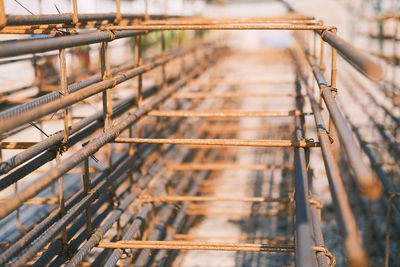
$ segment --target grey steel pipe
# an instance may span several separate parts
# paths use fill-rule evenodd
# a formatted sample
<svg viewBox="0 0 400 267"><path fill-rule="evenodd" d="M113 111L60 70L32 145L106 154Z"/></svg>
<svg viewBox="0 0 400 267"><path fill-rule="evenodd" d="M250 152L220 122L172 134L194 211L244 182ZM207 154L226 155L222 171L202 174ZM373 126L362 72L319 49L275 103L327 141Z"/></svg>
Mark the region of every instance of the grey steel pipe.
<svg viewBox="0 0 400 267"><path fill-rule="evenodd" d="M109 42L115 39L130 37L143 34L147 31L127 30L125 31L104 31L81 34L48 38L34 38L22 40L13 40L0 42L0 58L16 56L31 53L39 53L59 49L70 48L72 47L86 45L103 42Z"/></svg>
<svg viewBox="0 0 400 267"><path fill-rule="evenodd" d="M367 54L358 49L351 44L341 38L335 33L331 31L317 31L321 36L322 39L336 49L342 57L360 72L373 81L377 82L381 81L384 77L384 72L381 66L370 58Z"/></svg>
<svg viewBox="0 0 400 267"><path fill-rule="evenodd" d="M73 14L66 13L64 14L56 14L34 15L7 15L7 22L6 26L13 26L36 25L59 24L73 24ZM114 22L117 18L116 13L88 13L84 14L78 14L78 19L80 23L95 22L100 22L105 21ZM122 19L144 19L146 15L142 14L125 14L121 14ZM149 15L150 19L160 19L175 18L179 18L180 16L154 15Z"/></svg>

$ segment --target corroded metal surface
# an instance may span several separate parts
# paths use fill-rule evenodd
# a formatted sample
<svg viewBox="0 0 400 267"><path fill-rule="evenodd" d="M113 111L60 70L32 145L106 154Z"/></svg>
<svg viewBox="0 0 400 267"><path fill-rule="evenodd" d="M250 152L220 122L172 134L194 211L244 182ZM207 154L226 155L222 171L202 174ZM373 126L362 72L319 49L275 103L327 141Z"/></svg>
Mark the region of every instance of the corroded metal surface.
<svg viewBox="0 0 400 267"><path fill-rule="evenodd" d="M367 257L343 181L339 153L345 155L352 172L353 184L371 201L380 197L382 190L394 191L391 183L380 167L371 168L365 161L354 137L362 139L355 127L350 127L334 96L342 90L337 82L336 51L358 70L374 81L381 81L383 73L380 65L336 35L336 28L316 19L293 13L277 17L253 18L211 18L121 13L120 1L115 1L116 13L94 14L80 14L74 0L72 14L19 16L6 14L0 0L0 34L46 34L46 37L19 39L0 42L0 54L2 67L17 62L32 61L36 79L32 86L7 91L1 94L0 131L1 139L0 190L0 231L3 242L0 247L0 265L73 266L88 264L109 266L135 264L135 266L168 265L184 256L183 250L232 251L239 253L258 253L265 257L277 257L280 265L313 266L334 266L335 258L324 243L321 213L323 205L314 195L311 153L321 152L322 160L317 163L324 169L329 183L329 190L348 263L352 266L367 266ZM229 50L226 42L229 37L219 30L247 31L252 30L289 30L294 32L295 45L281 49L265 48L255 52ZM233 236L194 235L190 232L200 226L202 219L214 216L250 219L256 217L275 225L278 236L258 235L258 225L250 226L249 234ZM91 73L73 73L75 80L71 84L70 59L77 53L88 69L89 49L98 48L98 65ZM280 75L275 80L261 79L238 64L231 66L223 61L235 57L237 62L250 62L249 67L276 66ZM48 67L57 55L56 82L48 84L40 64L44 60ZM235 171L226 186L231 185L226 195L218 195L218 174ZM115 39L124 39L127 50L119 57L111 57L112 44ZM40 89L38 94L21 99L12 97L37 85ZM231 180L244 179L248 186L255 177L254 191L236 186ZM329 76L324 73L324 58L331 58ZM398 206L398 194L392 194L388 206ZM251 91L239 87L261 86L263 91ZM261 180L269 174L269 194L262 191L268 182ZM314 119L311 132L305 117ZM329 57L325 57L324 45L331 48ZM239 242L215 242L219 239L232 239ZM373 162L366 146L362 141L361 146ZM388 208L387 217L390 226L392 210ZM58 50L58 54L36 54ZM239 73L234 81L230 72ZM251 103L262 103L260 110ZM14 60L10 57L31 54ZM317 134L316 140L311 135L314 130ZM248 225L238 222L244 230ZM322 46L317 49L317 37ZM313 47L308 43L314 37ZM111 65L117 58L120 63ZM96 111L88 112L90 106Z"/></svg>

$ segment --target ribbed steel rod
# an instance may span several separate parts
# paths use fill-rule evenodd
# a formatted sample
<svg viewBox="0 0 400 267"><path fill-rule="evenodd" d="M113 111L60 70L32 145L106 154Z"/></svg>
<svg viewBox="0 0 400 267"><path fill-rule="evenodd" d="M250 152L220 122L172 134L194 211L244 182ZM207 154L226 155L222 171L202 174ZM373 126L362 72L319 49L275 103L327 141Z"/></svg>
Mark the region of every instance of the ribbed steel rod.
<svg viewBox="0 0 400 267"><path fill-rule="evenodd" d="M22 205L23 202L42 191L59 177L67 172L89 156L94 154L96 152L103 146L117 137L119 133L137 121L137 120L145 115L152 109L170 96L174 92L186 84L189 80L197 75L200 72L198 71L190 75L189 75L163 90L143 103L141 107L137 108L135 112L128 116L122 121L94 139L87 145L72 155L59 165L58 168L51 171L40 176L36 183L31 185L30 187L18 193L15 197L14 201L1 205L0 214L0 220Z"/></svg>
<svg viewBox="0 0 400 267"><path fill-rule="evenodd" d="M228 202L266 202L287 203L291 203L293 199L287 198L278 198L256 197L223 197L201 196L144 196L139 199L145 202L184 202L188 201L193 202L211 202L215 201Z"/></svg>
<svg viewBox="0 0 400 267"><path fill-rule="evenodd" d="M12 107L0 112L0 120L13 117L21 113L26 112L39 106L56 100L62 97L58 88L57 90L36 98L32 100L22 104ZM71 93L75 92L88 86L96 83L102 81L101 75L100 73L92 76L87 79L68 85L68 92ZM126 64L120 67L114 68L111 70L111 74L115 75L123 71L126 71L138 67L136 64ZM157 59L163 58L163 56L159 56L150 58L143 61L144 63L148 63ZM169 55L172 53L178 51L174 51L166 54Z"/></svg>
<svg viewBox="0 0 400 267"><path fill-rule="evenodd" d="M336 27L321 25L317 25L281 24L249 24L227 24L211 25L207 24L189 25L140 25L118 26L108 26L107 29L116 31L121 30L151 30L149 31L158 30L321 30L323 31L333 29Z"/></svg>
<svg viewBox="0 0 400 267"><path fill-rule="evenodd" d="M381 66L370 58L367 54L362 52L351 44L345 41L338 36L334 32L330 31L317 31L321 36L322 39L328 43L333 47L337 49L341 56L359 71L363 74L370 79L374 81L381 81L384 77L384 72Z"/></svg>
<svg viewBox="0 0 400 267"><path fill-rule="evenodd" d="M339 137L342 144L348 160L355 174L355 177L361 191L364 195L373 200L379 198L382 192L382 187L372 169L366 164L360 156L361 152L355 141L350 129L332 94L331 89L325 79L318 65L306 50L308 61L321 92L322 96L329 111L329 113L335 125Z"/></svg>
<svg viewBox="0 0 400 267"><path fill-rule="evenodd" d="M173 95L172 94L172 98L181 99L200 99L221 98L235 98L256 97L293 97L297 96L293 94L275 93L271 93L243 92L225 92L221 93L205 92L180 92L182 93L177 93Z"/></svg>
<svg viewBox="0 0 400 267"><path fill-rule="evenodd" d="M191 171L208 170L212 171L219 170L255 170L259 171L268 170L293 170L293 165L285 165L263 164L241 164L234 162L231 163L227 162L216 162L212 163L182 163L184 164L168 163L166 167L170 170L179 171Z"/></svg>
<svg viewBox="0 0 400 267"><path fill-rule="evenodd" d="M79 250L77 251L66 265L68 267L77 266L83 259L101 240L103 235L111 228L113 224L119 217L122 213L115 211L112 216L107 219L99 229L94 233L91 236ZM135 191L136 197L139 193L139 189L144 189L151 180L152 176L156 173L161 170L161 168L165 163L164 159L157 164L157 168L152 169L148 174L147 179L143 179L143 181ZM133 235L138 229L143 221L143 216L134 221L131 226L126 233L126 235ZM182 179L183 186L178 186L176 190L177 193L182 193L187 184L188 179ZM140 213L147 215L151 209L150 205L145 205L142 206ZM187 153L182 153L178 156L179 160L183 160ZM119 254L117 253L112 257L115 257Z"/></svg>
<svg viewBox="0 0 400 267"><path fill-rule="evenodd" d="M72 24L73 20L71 13L66 13L62 14L57 14L35 15L8 15L6 26L32 25L36 25L59 24ZM97 22L107 21L112 22L117 19L116 13L88 13L86 14L78 14L78 20L80 23ZM127 19L131 20L136 19L144 19L144 14L122 14L122 19ZM154 19L155 20L160 19L175 18L179 18L179 16L153 15L150 15L150 19Z"/></svg>
<svg viewBox="0 0 400 267"><path fill-rule="evenodd" d="M304 62L304 51L303 54L303 61L301 61L301 55L295 55L300 78L306 90L312 108L319 141L320 141L322 154L329 184L329 188L331 194L338 225L341 233L343 237L347 255L351 264L355 266L360 265L360 266L365 265L365 253L359 237L357 225L350 206L346 191L344 187L339 168L335 158L331 143L330 137L324 122L320 105L315 98L312 90L301 67L301 62Z"/></svg>
<svg viewBox="0 0 400 267"><path fill-rule="evenodd" d="M174 117L219 117L223 118L228 117L226 118L251 117L278 117L295 116L299 116L304 114L298 110L284 111L251 111L229 110L154 110L148 113L149 116Z"/></svg>
<svg viewBox="0 0 400 267"><path fill-rule="evenodd" d="M308 199L309 190L308 187L308 175L307 168L308 162L307 162L305 149L299 147L294 149L294 162L295 194L294 198L295 204L295 251L296 249L295 258L295 262L296 266L311 266L316 267L316 257L312 250L312 224ZM304 116L295 117L295 137L298 142L304 137L305 121ZM297 109L302 110L303 108L303 104L302 99L296 98L295 100ZM301 89L300 85L297 81L294 85L297 94L301 93Z"/></svg>
<svg viewBox="0 0 400 267"><path fill-rule="evenodd" d="M120 242L103 242L99 243L98 247L102 248L106 248L135 249L161 249L190 250L209 250L232 251L242 251L265 252L294 252L294 247L289 245L283 246L263 244L232 243L203 242L175 241L122 241Z"/></svg>
<svg viewBox="0 0 400 267"><path fill-rule="evenodd" d="M179 51L147 64L119 73L112 78L108 79L102 81L86 87L76 92L70 94L62 98L56 99L53 101L40 106L27 112L16 115L11 119L0 120L0 134L12 129L25 123L34 120L43 116L57 111L62 108L67 107L84 99L110 88L118 84L137 76L140 74L145 73L184 54L184 51Z"/></svg>
<svg viewBox="0 0 400 267"><path fill-rule="evenodd" d="M48 38L33 38L22 40L20 39L0 42L0 58L23 55L30 53L40 53L58 49L68 48L104 42L109 42L115 39L130 37L147 33L145 31L128 30L126 31L103 31L91 33L78 34L74 35Z"/></svg>
<svg viewBox="0 0 400 267"><path fill-rule="evenodd" d="M116 143L146 143L169 144L194 145L220 146L238 146L261 147L318 147L319 143L303 139L298 141L290 140L272 140L232 139L159 139L137 138L118 138L113 141Z"/></svg>

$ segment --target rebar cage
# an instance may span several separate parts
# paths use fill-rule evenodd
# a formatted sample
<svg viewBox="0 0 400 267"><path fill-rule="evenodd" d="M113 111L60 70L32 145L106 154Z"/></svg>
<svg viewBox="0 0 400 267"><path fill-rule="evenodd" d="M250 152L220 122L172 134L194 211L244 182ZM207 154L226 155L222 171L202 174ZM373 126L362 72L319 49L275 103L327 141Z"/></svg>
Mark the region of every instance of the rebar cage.
<svg viewBox="0 0 400 267"><path fill-rule="evenodd" d="M9 66L17 62L31 62L35 75L34 83L24 87L2 91L1 98L0 127L2 160L0 165L2 198L0 204L0 226L4 237L1 246L0 265L73 266L87 264L113 266L117 264L138 266L167 265L184 257L186 250L236 251L244 260L251 253L273 258L281 265L312 266L334 266L336 258L325 245L321 224L322 202L313 196L312 151L318 151L329 186L329 191L348 266L368 266L368 259L342 178L343 170L340 159L344 158L350 168L345 172L369 202L378 199L384 191L389 193L389 208L400 201L389 179L372 169L359 148L357 129L352 128L335 99L341 90L336 81L337 52L357 70L375 83L384 79L381 65L336 35L336 27L292 11L278 17L221 18L175 15L148 13L147 2L144 14L123 13L119 0L115 1L115 12L104 14L80 14L76 0L72 0L73 13L52 15L7 15L0 0L0 33L34 36L0 42L1 65ZM277 224L281 228L275 236L265 236L254 224L244 236L196 235L191 231L210 215L254 219L260 224ZM255 53L230 49L227 40L232 31L291 31L295 42L284 50L268 48ZM290 73L283 79L254 79L257 75L240 68L240 63L265 72L275 66L280 75ZM126 54L113 57L114 44L126 47ZM75 70L72 63L78 60L84 69ZM236 191L254 183L252 190ZM97 63L89 62L94 55L98 57ZM228 173L229 180L220 177Z"/></svg>

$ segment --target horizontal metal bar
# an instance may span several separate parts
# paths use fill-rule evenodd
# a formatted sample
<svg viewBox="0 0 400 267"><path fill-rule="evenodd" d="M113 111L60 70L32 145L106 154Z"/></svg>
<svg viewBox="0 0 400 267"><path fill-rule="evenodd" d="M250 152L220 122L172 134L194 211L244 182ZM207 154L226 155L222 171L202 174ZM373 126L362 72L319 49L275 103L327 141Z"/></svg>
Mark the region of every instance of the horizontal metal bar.
<svg viewBox="0 0 400 267"><path fill-rule="evenodd" d="M136 138L118 138L113 141L116 143L146 143L169 144L196 145L200 145L233 146L239 146L262 147L318 147L319 143L313 141L303 140L298 141L288 140L277 140L237 139L158 139Z"/></svg>
<svg viewBox="0 0 400 267"><path fill-rule="evenodd" d="M25 149L30 147L38 143L36 142L0 142L0 149Z"/></svg>
<svg viewBox="0 0 400 267"><path fill-rule="evenodd" d="M296 116L309 115L309 113L303 113L299 110L283 111L251 111L229 110L153 110L147 115L149 116L172 117L219 117L223 118L227 117L231 118L232 117L277 117Z"/></svg>
<svg viewBox="0 0 400 267"><path fill-rule="evenodd" d="M207 80L201 79L197 79L192 81L192 84L199 85L213 86L218 85L229 85L229 86L233 85L237 86L238 85L264 85L262 84L271 85L291 85L295 82L291 81L283 80L243 80L238 79L233 80L223 79L211 79Z"/></svg>
<svg viewBox="0 0 400 267"><path fill-rule="evenodd" d="M336 28L331 26L317 25L299 25L295 24L291 25L287 24L229 24L211 25L203 24L201 25L140 25L118 26L108 26L107 29L110 30L322 30L322 31L334 29Z"/></svg>
<svg viewBox="0 0 400 267"><path fill-rule="evenodd" d="M225 92L221 93L205 92L180 92L182 93L177 93L172 95L172 98L179 99L201 99L222 98L234 98L255 97L298 97L298 95L296 94L273 93L267 93L245 92Z"/></svg>
<svg viewBox="0 0 400 267"><path fill-rule="evenodd" d="M259 171L266 170L293 170L293 165L285 165L263 164L241 164L233 162L231 163L225 162L203 163L183 163L179 164L170 162L165 165L169 170L180 171L186 171L215 170L255 170Z"/></svg>
<svg viewBox="0 0 400 267"><path fill-rule="evenodd" d="M197 209L188 209L185 214L187 215L196 216L219 216L230 217L234 216L249 217L275 217L273 216L282 217L287 217L292 215L293 214L288 212L282 211L268 211L264 212L258 211L252 211L251 209L245 210L239 210L236 208L232 210L234 211L224 210L218 210L214 208L205 210Z"/></svg>
<svg viewBox="0 0 400 267"><path fill-rule="evenodd" d="M207 235L203 235L181 234L175 234L174 236L174 240L196 240L194 239L202 240L207 239L224 239L245 240L267 240L270 242L276 242L293 243L293 238L289 237L278 237L262 236L240 235L235 236Z"/></svg>
<svg viewBox="0 0 400 267"><path fill-rule="evenodd" d="M109 42L115 39L130 37L147 33L145 31L127 30L129 31L117 31L113 32L109 31L104 31L91 33L79 34L57 37L46 38L40 37L36 38L12 40L0 42L0 58L16 56L31 53L39 53L59 49L70 48L72 47L86 45L103 42Z"/></svg>
<svg viewBox="0 0 400 267"><path fill-rule="evenodd" d="M28 25L35 25L58 24L73 24L73 14L69 13L65 13L63 14L56 14L34 15L7 15L7 24L5 24L9 26ZM98 21L98 22L107 21L112 22L117 19L116 13L89 13L87 14L78 14L78 21L81 23L93 22ZM122 19L144 19L146 15L142 14L125 14L121 14ZM155 15L149 15L149 19L160 19L173 18L177 18L180 16L173 16L159 15L153 14Z"/></svg>
<svg viewBox="0 0 400 267"><path fill-rule="evenodd" d="M333 32L329 31L317 31L321 36L322 39L328 43L333 47L336 48L340 55L354 67L363 74L370 79L377 82L382 80L384 77L384 72L381 66L377 63L370 59L367 54L362 52L351 44L347 42L341 38Z"/></svg>
<svg viewBox="0 0 400 267"><path fill-rule="evenodd" d="M239 24L254 23L267 24L271 23L288 24L320 24L321 22L320 20L310 19L299 19L295 18L293 19L282 17L281 18L277 17L268 17L262 18L264 17L256 18L215 18L206 17L202 18L180 19L156 20L147 20L137 23L143 25L200 25L205 24L209 25L222 24Z"/></svg>
<svg viewBox="0 0 400 267"><path fill-rule="evenodd" d="M272 203L270 202L283 203L290 203L294 201L290 198L279 198L257 197L224 197L202 196L148 196L144 195L139 199L144 202L184 202L188 201L203 202L212 202L216 201L229 202L265 202Z"/></svg>
<svg viewBox="0 0 400 267"><path fill-rule="evenodd" d="M36 197L38 198L33 198L28 200L23 203L23 205L51 205L58 204L58 199L56 198L44 198ZM12 198L0 198L0 202L11 201L12 201Z"/></svg>
<svg viewBox="0 0 400 267"><path fill-rule="evenodd" d="M233 243L211 242L168 241L121 241L119 242L100 242L98 245L99 248L109 248L132 249L166 249L189 250L208 250L231 251L243 251L266 252L294 252L294 248L292 245L280 246L276 245L262 244Z"/></svg>

